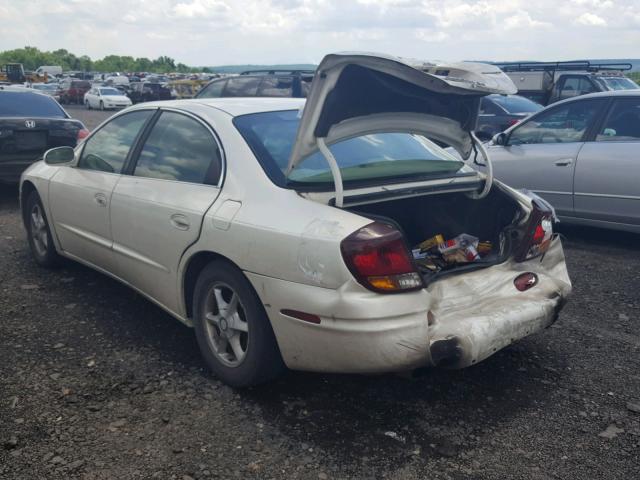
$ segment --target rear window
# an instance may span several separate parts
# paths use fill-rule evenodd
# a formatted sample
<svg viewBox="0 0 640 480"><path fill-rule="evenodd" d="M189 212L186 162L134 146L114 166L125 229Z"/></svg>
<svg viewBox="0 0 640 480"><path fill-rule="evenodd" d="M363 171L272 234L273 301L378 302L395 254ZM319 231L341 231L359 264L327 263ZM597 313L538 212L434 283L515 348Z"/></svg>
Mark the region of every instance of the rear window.
<svg viewBox="0 0 640 480"><path fill-rule="evenodd" d="M526 98L518 96L505 96L498 95L489 97L493 102L501 107L510 114L529 113L534 113L542 109L542 105L536 103Z"/></svg>
<svg viewBox="0 0 640 480"><path fill-rule="evenodd" d="M0 117L41 117L68 118L64 111L52 97L42 94L27 92L23 93L17 92L0 92Z"/></svg>
<svg viewBox="0 0 640 480"><path fill-rule="evenodd" d="M344 140L329 147L336 159L340 168L345 186L363 183L374 183L382 179L388 180L411 181L427 177L450 176L474 172L462 162L423 136L406 133L377 133ZM321 153L317 152L308 157L286 178L285 173L299 124L298 111L291 111L259 113L235 117L234 123L251 148L267 174L277 185L285 187L307 186L333 188L333 180L328 163Z"/></svg>
<svg viewBox="0 0 640 480"><path fill-rule="evenodd" d="M91 86L90 82L86 81L72 81L71 86L71 88L84 89L89 89Z"/></svg>

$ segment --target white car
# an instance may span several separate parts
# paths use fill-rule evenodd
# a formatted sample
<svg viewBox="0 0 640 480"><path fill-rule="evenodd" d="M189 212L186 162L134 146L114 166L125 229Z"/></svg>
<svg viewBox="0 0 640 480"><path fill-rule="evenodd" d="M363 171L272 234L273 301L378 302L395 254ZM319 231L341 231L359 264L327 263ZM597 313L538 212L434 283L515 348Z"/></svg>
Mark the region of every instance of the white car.
<svg viewBox="0 0 640 480"><path fill-rule="evenodd" d="M94 108L102 110L109 109L120 109L128 107L132 105L131 100L118 89L111 87L96 86L91 88L84 96L84 103L87 109L91 109Z"/></svg>
<svg viewBox="0 0 640 480"><path fill-rule="evenodd" d="M478 172L438 147L430 138L453 146L466 159L475 149L487 153L472 133L482 95L512 92L513 86L496 68L480 65L451 66L432 75L391 57L347 54L324 57L307 100L282 98L230 98L174 101L140 104L110 118L75 149L54 148L22 175L20 199L32 255L43 266L53 266L63 257L79 261L132 287L181 321L193 327L204 358L215 373L231 386L248 386L272 379L286 367L297 370L365 373L403 371L431 365L459 368L476 364L506 346L553 323L571 289L560 239L552 233L553 214L545 202L514 190ZM440 260L437 269L424 260L430 255ZM410 248L436 235L430 246Z"/></svg>

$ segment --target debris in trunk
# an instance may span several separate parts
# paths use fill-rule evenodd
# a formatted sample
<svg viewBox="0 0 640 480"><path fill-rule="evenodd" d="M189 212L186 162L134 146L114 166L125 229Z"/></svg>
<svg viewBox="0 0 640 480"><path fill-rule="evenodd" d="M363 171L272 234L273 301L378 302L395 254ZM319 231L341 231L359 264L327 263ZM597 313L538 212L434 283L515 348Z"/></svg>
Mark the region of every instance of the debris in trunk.
<svg viewBox="0 0 640 480"><path fill-rule="evenodd" d="M463 233L451 239L445 241L443 235L438 234L418 244L412 251L413 257L418 265L434 272L444 269L449 266L474 262L491 253L493 245L491 241L486 241L480 242L477 237Z"/></svg>

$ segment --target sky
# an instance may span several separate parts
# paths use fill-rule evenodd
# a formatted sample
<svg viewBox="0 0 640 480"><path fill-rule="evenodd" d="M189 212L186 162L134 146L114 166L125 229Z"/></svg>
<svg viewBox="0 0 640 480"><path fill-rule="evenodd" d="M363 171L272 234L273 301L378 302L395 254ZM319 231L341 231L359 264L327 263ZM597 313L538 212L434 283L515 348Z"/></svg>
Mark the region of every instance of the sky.
<svg viewBox="0 0 640 480"><path fill-rule="evenodd" d="M140 56L154 58L164 54L192 66L256 63L318 63L325 54L340 51L368 51L429 60L564 60L582 58L640 58L640 0L235 0L0 0L0 51L30 45L45 50L66 49L73 53L97 59L110 54Z"/></svg>

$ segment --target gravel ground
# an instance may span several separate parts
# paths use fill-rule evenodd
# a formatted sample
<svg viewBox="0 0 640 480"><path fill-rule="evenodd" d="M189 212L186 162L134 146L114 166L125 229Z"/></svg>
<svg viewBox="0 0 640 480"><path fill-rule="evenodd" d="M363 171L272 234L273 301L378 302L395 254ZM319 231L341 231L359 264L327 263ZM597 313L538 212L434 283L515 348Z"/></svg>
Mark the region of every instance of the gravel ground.
<svg viewBox="0 0 640 480"><path fill-rule="evenodd" d="M0 479L66 478L79 479L205 479L209 478L306 479L369 478L406 479L640 479L640 298L636 281L640 265L640 236L590 229L565 228L567 261L574 284L574 294L554 327L523 340L474 367L459 371L432 370L416 379L290 373L274 384L237 392L219 383L204 367L192 331L116 281L71 262L54 272L41 269L31 260L19 216L16 189L0 187Z"/></svg>

